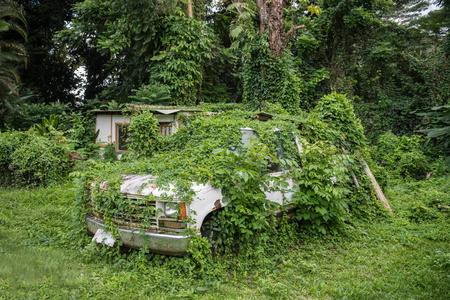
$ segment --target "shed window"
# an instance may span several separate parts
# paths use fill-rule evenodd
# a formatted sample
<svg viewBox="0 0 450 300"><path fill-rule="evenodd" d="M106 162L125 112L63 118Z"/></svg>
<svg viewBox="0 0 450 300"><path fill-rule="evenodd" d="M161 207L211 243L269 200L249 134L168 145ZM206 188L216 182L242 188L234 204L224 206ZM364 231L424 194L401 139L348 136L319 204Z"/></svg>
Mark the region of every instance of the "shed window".
<svg viewBox="0 0 450 300"><path fill-rule="evenodd" d="M120 124L116 123L116 138L117 150L119 151L128 149L126 139L127 141L128 135L128 125L130 124Z"/></svg>
<svg viewBox="0 0 450 300"><path fill-rule="evenodd" d="M174 125L170 122L162 122L161 124L160 122L159 132L164 136L168 136L172 135L172 125Z"/></svg>

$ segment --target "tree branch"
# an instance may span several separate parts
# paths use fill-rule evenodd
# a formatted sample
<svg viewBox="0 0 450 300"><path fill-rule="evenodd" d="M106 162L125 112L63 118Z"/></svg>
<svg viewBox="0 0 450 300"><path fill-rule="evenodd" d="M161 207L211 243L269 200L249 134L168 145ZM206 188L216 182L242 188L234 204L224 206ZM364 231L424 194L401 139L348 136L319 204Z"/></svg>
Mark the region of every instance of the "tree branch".
<svg viewBox="0 0 450 300"><path fill-rule="evenodd" d="M302 25L300 25L292 27L291 28L285 35L285 37L287 37L293 34L294 32L295 31L299 29L305 28L307 26L304 24Z"/></svg>

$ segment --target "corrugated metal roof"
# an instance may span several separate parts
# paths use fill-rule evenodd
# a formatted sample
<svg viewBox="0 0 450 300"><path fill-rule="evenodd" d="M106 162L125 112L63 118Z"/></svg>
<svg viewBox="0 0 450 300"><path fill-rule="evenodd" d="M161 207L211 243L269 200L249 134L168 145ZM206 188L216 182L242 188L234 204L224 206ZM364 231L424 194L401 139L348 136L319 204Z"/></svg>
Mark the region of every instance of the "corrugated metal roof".
<svg viewBox="0 0 450 300"><path fill-rule="evenodd" d="M133 105L128 107L131 110L145 109L154 112L166 115L173 114L179 112L201 112L201 110L194 107L187 107L165 106L159 106L139 105ZM98 114L122 114L123 110L92 110L88 112L90 112Z"/></svg>
<svg viewBox="0 0 450 300"><path fill-rule="evenodd" d="M181 110L156 110L154 111L165 115L173 114L178 112Z"/></svg>

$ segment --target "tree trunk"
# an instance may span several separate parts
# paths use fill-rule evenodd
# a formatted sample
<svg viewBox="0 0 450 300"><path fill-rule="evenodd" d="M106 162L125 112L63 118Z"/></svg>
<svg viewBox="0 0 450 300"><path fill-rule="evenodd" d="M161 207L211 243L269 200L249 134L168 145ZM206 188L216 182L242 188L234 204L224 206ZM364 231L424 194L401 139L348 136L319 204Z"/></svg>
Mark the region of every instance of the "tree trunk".
<svg viewBox="0 0 450 300"><path fill-rule="evenodd" d="M256 0L260 22L259 27L259 31L260 35L265 34L268 30L269 34L269 47L272 53L276 57L282 56L283 51L284 40L283 21L283 9L286 4L284 0L273 0L269 1L265 0Z"/></svg>
<svg viewBox="0 0 450 300"><path fill-rule="evenodd" d="M268 26L268 20L267 5L267 1L265 0L256 0L256 2L258 10L259 20L260 18L259 31L260 35L262 35L265 33L266 29Z"/></svg>
<svg viewBox="0 0 450 300"><path fill-rule="evenodd" d="M393 212L379 185L369 167L364 159L357 152L357 157L360 159L363 166L364 170L371 181L373 186L373 188L378 199L382 202L384 207L392 214Z"/></svg>
<svg viewBox="0 0 450 300"><path fill-rule="evenodd" d="M188 0L187 9L187 15L189 18L193 18L194 17L193 10L193 5L192 1L194 0Z"/></svg>
<svg viewBox="0 0 450 300"><path fill-rule="evenodd" d="M277 57L281 56L283 49L284 44L283 33L284 33L283 28L283 20L282 15L285 4L284 0L271 0L269 7L270 7L269 12L269 23L271 27L269 37L269 46L273 55Z"/></svg>

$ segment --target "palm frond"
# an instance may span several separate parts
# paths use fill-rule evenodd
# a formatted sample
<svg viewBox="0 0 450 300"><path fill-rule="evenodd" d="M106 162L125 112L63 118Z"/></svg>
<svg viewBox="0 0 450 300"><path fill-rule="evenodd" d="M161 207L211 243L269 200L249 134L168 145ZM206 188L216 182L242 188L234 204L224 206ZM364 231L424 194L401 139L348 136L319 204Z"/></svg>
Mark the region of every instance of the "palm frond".
<svg viewBox="0 0 450 300"><path fill-rule="evenodd" d="M3 5L4 6L0 6L0 19L3 19L8 17L10 18L14 18L18 19L22 22L24 26L27 26L27 22L23 14L22 10L17 8Z"/></svg>
<svg viewBox="0 0 450 300"><path fill-rule="evenodd" d="M9 30L12 30L18 33L24 38L25 42L29 41L28 40L28 37L26 32L25 29L14 22L9 22Z"/></svg>
<svg viewBox="0 0 450 300"><path fill-rule="evenodd" d="M1 74L6 77L8 77L14 79L16 83L18 83L20 82L20 78L17 71L15 67L11 66L8 67L10 68L5 68L4 66L0 66L0 74Z"/></svg>
<svg viewBox="0 0 450 300"><path fill-rule="evenodd" d="M4 31L8 31L9 30L9 26L8 22L4 21L5 20L0 20L0 32Z"/></svg>
<svg viewBox="0 0 450 300"><path fill-rule="evenodd" d="M8 97L1 97L2 101L4 105L10 113L12 113L16 110L15 109L11 101L8 100Z"/></svg>
<svg viewBox="0 0 450 300"><path fill-rule="evenodd" d="M241 47L245 49L246 48L246 44L250 43L253 39L254 30L253 25L253 21L257 14L257 9L256 4L252 1L248 2L237 2L230 4L226 9L237 14L237 18L232 21L230 25L230 37L234 40L230 48L232 51L237 50Z"/></svg>
<svg viewBox="0 0 450 300"><path fill-rule="evenodd" d="M17 88L16 82L12 79L6 76L1 76L0 74L0 81L4 86L5 87L11 92L15 95L19 96L19 94Z"/></svg>
<svg viewBox="0 0 450 300"><path fill-rule="evenodd" d="M8 50L19 56L25 56L26 54L26 49L24 45L15 41L0 41L0 49L3 53L6 50Z"/></svg>
<svg viewBox="0 0 450 300"><path fill-rule="evenodd" d="M21 63L27 63L27 59L25 46L21 43L17 41L9 40L4 39L4 33L12 31L18 33L27 42L27 34L24 28L27 24L22 8L18 6L18 4L12 1L6 3L3 0L0 6L0 104L3 103L3 107L0 116L6 111L12 112L16 106L20 103L20 98L17 86L20 80L16 66Z"/></svg>

